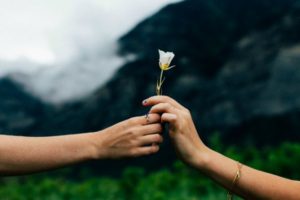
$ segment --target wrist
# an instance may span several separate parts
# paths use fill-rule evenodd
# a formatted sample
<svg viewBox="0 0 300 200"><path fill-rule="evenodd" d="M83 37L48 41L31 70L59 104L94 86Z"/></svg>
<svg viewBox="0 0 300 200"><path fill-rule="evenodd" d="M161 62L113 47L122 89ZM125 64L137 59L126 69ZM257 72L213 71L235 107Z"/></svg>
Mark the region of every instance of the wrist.
<svg viewBox="0 0 300 200"><path fill-rule="evenodd" d="M102 138L104 135L103 131L98 131L96 132L88 133L87 137L88 139L89 152L88 155L90 156L88 156L90 160L94 160L103 159L106 157L104 148L102 144L103 140L103 138Z"/></svg>
<svg viewBox="0 0 300 200"><path fill-rule="evenodd" d="M194 165L193 167L197 169L202 171L207 169L208 168L209 168L213 155L213 150L205 146L204 147L198 148L195 154L194 159Z"/></svg>

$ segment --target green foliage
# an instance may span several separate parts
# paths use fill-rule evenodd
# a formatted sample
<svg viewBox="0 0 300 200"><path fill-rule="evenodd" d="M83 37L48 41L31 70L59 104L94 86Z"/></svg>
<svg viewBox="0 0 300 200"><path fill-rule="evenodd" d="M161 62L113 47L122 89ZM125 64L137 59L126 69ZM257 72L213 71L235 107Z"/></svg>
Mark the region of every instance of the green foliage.
<svg viewBox="0 0 300 200"><path fill-rule="evenodd" d="M74 181L68 180L62 176L52 176L34 175L21 177L7 178L0 179L0 199L3 200L96 200L158 200L181 200L185 199L192 200L196 199L213 200L226 199L226 191L195 170L188 167L178 160L172 167L167 168L152 172L146 172L141 168L131 167L126 169L123 173L122 177L118 178L95 177L82 181ZM300 179L300 171L297 169L300 162L300 144L294 143L285 143L277 147L267 147L258 149L252 146L247 146L242 148L233 146L225 149L220 138L216 135L211 138L210 142L212 147L217 150L223 152L228 156L253 167L289 178L296 179Z"/></svg>

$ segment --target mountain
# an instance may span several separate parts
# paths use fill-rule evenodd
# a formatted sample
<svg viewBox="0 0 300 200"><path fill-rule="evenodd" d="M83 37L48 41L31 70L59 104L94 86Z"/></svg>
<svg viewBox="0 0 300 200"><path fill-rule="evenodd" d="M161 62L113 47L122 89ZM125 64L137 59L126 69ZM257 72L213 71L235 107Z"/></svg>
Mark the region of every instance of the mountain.
<svg viewBox="0 0 300 200"><path fill-rule="evenodd" d="M260 1L239 1L235 0L217 1L209 1L187 0L164 8L156 14L137 25L134 29L119 39L120 46L119 53L125 56L133 54L137 59L124 65L104 87L98 89L95 93L84 100L70 105L63 109L60 121L67 121L67 126L64 122L63 129L90 131L100 129L131 116L143 114L148 111L139 104L143 99L154 94L156 81L159 71L157 64L157 48L173 51L177 54L174 62L177 68L167 72L167 79L165 84L164 93L173 97L190 109L194 117L197 126L204 138L216 131L220 132L229 141L251 141L255 143L274 143L283 139L292 139L299 138L300 129L298 124L300 103L298 91L300 80L299 61L298 57L299 53L299 1L295 0L281 1L268 0Z"/></svg>
<svg viewBox="0 0 300 200"><path fill-rule="evenodd" d="M46 111L47 106L38 99L27 93L23 86L15 82L9 78L0 79L0 92L1 96L0 101L0 133L9 133L19 135L24 134L28 135L32 135L34 131L39 125L39 116L43 116Z"/></svg>
<svg viewBox="0 0 300 200"><path fill-rule="evenodd" d="M10 82L3 84L10 84L5 98L18 98L17 103L12 105L6 103L0 108L5 111L1 113L24 112L17 125L11 126L5 124L14 124L16 118L10 117L3 121L3 132L14 132L24 128L23 133L48 135L98 130L130 117L147 113L147 109L141 107L141 101L145 98L155 94L155 84L159 74L157 49L174 51L176 56L173 62L177 67L166 73L167 77L163 90L164 94L172 96L191 110L194 119L200 134L206 140L215 131L219 132L224 140L231 143L242 144L248 143L259 144L273 144L286 140L300 139L300 66L300 0L254 0L250 1L230 0L213 0L209 1L197 0L187 0L182 2L167 6L154 15L143 21L119 40L119 54L123 56L133 55L136 59L127 63L118 70L110 81L85 99L56 107L42 104L38 100L27 96ZM171 161L175 155L169 151L169 143L167 139L160 154L149 159L143 157L143 164L149 167L165 165L165 161ZM18 94L10 95L8 91ZM128 161L121 163L127 165Z"/></svg>

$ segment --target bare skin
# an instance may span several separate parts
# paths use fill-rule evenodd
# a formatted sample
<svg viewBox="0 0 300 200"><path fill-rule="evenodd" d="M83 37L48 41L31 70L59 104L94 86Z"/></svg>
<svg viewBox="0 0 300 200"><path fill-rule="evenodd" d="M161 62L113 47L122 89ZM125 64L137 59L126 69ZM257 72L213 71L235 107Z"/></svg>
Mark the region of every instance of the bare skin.
<svg viewBox="0 0 300 200"><path fill-rule="evenodd" d="M197 169L205 174L227 189L232 189L232 182L238 169L237 162L219 153L212 150L203 143L194 125L190 111L171 98L166 96L156 96L146 99L143 103L144 106L152 106L152 107L149 113L157 113L162 114L161 118L161 122L165 122L169 123L169 135L173 142L176 151L181 159L187 164ZM280 200L284 199L289 200L300 200L300 182L288 179L271 174L256 170L245 165L243 165L241 172L241 176L233 190L234 193L246 199L265 199Z"/></svg>
<svg viewBox="0 0 300 200"><path fill-rule="evenodd" d="M48 137L30 137L14 136L0 135L0 175L16 175L25 174L48 170L84 161L98 159L115 159L131 157L137 157L156 153L159 149L158 144L162 142L163 138L160 134L162 130L160 122L161 120L159 114L150 114L147 118L144 116L131 118L101 131L86 133Z"/></svg>

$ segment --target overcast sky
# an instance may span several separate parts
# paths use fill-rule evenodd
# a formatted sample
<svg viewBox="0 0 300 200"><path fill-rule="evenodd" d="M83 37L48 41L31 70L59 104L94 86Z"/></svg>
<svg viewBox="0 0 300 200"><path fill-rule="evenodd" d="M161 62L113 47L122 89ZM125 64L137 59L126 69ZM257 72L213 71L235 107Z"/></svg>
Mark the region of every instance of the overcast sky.
<svg viewBox="0 0 300 200"><path fill-rule="evenodd" d="M72 100L74 98L86 95L91 92L105 82L124 61L115 54L117 48L116 39L131 29L139 22L156 12L164 6L168 4L180 1L181 0L41 0L0 0L0 77L17 72L26 75L19 80L31 91L47 100L55 102ZM83 55L86 59L80 59Z"/></svg>
<svg viewBox="0 0 300 200"><path fill-rule="evenodd" d="M93 31L101 35L96 39L105 41L108 39L116 38L130 29L140 20L150 15L165 5L172 2L176 2L176 0L83 0L23 0L0 0L0 60L15 60L21 58L25 58L39 63L50 64L55 62L60 59L65 59L73 55L76 47L73 41L80 39L90 43L88 36L94 36Z"/></svg>

